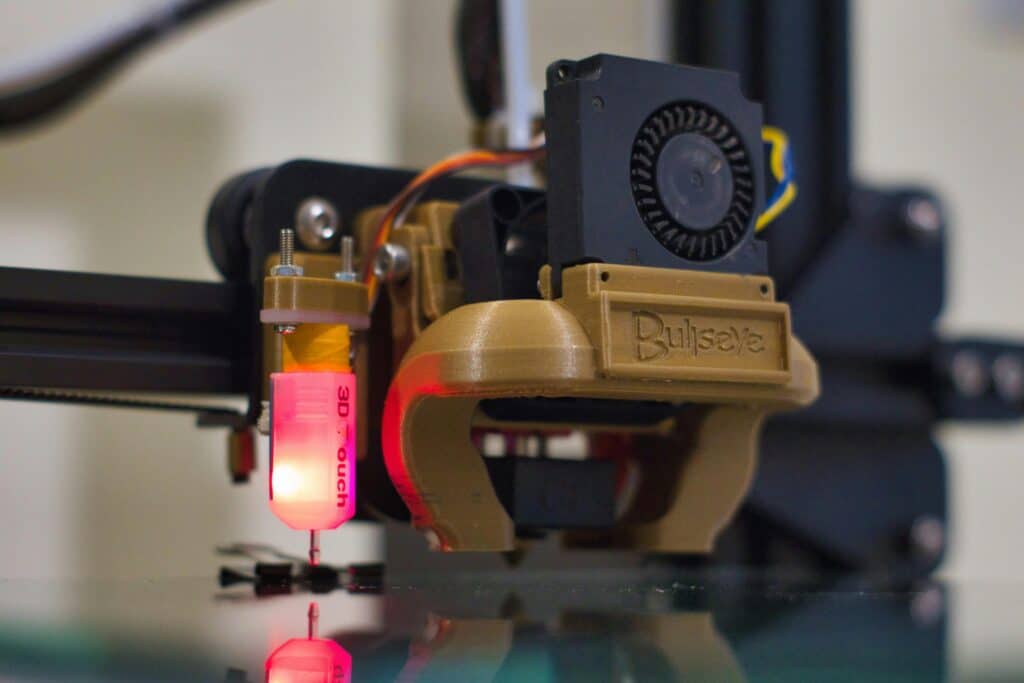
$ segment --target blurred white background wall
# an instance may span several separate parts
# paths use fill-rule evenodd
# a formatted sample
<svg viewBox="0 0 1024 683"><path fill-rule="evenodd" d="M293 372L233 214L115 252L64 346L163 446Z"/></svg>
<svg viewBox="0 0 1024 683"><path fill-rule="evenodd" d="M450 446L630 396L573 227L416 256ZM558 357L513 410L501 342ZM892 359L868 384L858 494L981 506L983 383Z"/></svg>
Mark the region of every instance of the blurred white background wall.
<svg viewBox="0 0 1024 683"><path fill-rule="evenodd" d="M468 122L455 79L450 41L453 0L423 2L321 0L266 0L165 44L60 123L19 138L0 138L0 264L207 279L215 277L200 233L207 204L218 183L239 170L303 155L360 162L422 164L465 144ZM874 181L924 181L942 196L952 216L949 305L941 326L951 332L997 332L1024 336L1017 289L1024 281L1019 264L1024 238L1017 209L1024 136L1019 122L1024 96L1024 29L1010 22L986 22L986 9L1015 3L956 0L854 1L855 160L858 174ZM300 550L304 541L280 527L263 505L265 468L249 488L228 486L222 432L196 430L187 416L4 402L0 412L0 576L161 576L206 573L214 567L209 548L222 541L257 537ZM941 436L949 454L953 538L945 570L950 576L1016 577L1024 557L1024 518L1016 504L1024 467L1024 429L946 429ZM605 51L652 58L664 53L663 0L632 3L535 0L529 5L538 106L543 66L553 58ZM55 45L78 31L143 4L126 0L0 0L0 65ZM325 552L336 558L376 553L374 533L353 527L325 537Z"/></svg>

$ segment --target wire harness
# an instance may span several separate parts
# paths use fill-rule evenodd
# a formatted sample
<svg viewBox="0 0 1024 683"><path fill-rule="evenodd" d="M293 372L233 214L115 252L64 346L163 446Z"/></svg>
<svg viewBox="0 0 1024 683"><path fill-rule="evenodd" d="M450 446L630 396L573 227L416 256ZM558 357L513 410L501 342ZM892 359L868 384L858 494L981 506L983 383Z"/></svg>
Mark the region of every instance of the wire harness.
<svg viewBox="0 0 1024 683"><path fill-rule="evenodd" d="M440 161L422 171L397 195L386 206L378 222L373 243L365 255L363 266L363 281L367 284L371 311L376 301L379 287L379 278L374 268L376 255L381 246L387 242L393 229L400 224L409 208L414 205L430 183L440 178L472 168L503 167L537 160L545 154L543 144L522 149L488 150L476 149L455 154Z"/></svg>
<svg viewBox="0 0 1024 683"><path fill-rule="evenodd" d="M778 128L771 126L763 126L762 131L762 140L771 147L769 166L776 183L776 187L767 201L765 210L761 214L756 222L755 231L759 232L765 228L790 206L797 196L797 186L795 180L795 169L788 137L785 132Z"/></svg>

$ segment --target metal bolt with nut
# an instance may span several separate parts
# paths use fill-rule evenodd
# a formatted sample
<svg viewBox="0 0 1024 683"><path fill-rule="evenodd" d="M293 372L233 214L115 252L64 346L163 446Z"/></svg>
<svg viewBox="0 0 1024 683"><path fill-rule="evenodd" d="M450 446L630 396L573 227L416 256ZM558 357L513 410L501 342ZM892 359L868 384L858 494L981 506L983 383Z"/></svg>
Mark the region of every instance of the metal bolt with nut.
<svg viewBox="0 0 1024 683"><path fill-rule="evenodd" d="M279 264L274 266L270 270L271 276L287 276L298 277L304 275L303 267L294 263L294 246L295 232L288 228L280 230L279 257ZM275 326L275 331L281 334L292 334L297 326L290 324L280 324Z"/></svg>
<svg viewBox="0 0 1024 683"><path fill-rule="evenodd" d="M354 267L354 242L352 236L343 236L340 245L341 267L334 275L336 280L347 282L354 282L357 278L357 274Z"/></svg>

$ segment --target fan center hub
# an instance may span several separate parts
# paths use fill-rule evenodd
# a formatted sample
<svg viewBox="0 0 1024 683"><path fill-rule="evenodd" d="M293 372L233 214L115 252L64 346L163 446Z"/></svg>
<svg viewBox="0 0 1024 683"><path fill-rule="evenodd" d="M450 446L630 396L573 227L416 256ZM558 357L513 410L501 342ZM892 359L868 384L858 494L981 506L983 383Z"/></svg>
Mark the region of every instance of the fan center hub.
<svg viewBox="0 0 1024 683"><path fill-rule="evenodd" d="M662 203L674 220L687 228L704 231L712 229L724 219L731 205L734 186L731 168L721 149L709 138L699 133L687 132L675 136L666 143L658 156L656 176L658 193Z"/></svg>

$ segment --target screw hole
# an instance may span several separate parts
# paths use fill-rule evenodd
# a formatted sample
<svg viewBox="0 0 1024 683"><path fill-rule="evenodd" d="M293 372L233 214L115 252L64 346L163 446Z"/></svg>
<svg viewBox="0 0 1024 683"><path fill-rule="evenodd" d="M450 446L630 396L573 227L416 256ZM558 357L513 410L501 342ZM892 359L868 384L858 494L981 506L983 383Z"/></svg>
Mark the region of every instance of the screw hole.
<svg viewBox="0 0 1024 683"><path fill-rule="evenodd" d="M767 296L768 295L770 290L768 285L766 284L761 284L759 290L760 288L760 291L763 296Z"/></svg>
<svg viewBox="0 0 1024 683"><path fill-rule="evenodd" d="M609 281L610 277L610 273L606 271L603 271L600 276L601 280L605 282Z"/></svg>

